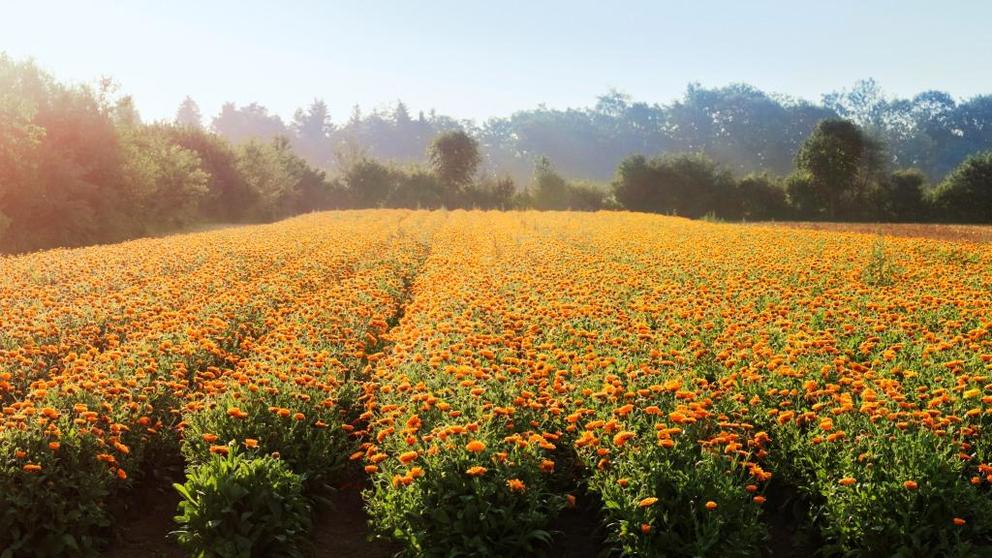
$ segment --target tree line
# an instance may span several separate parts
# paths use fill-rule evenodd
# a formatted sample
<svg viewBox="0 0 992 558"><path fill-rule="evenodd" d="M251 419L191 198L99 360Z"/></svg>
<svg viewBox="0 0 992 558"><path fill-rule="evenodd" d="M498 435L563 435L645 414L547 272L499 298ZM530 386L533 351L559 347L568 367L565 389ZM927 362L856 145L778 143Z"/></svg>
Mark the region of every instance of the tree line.
<svg viewBox="0 0 992 558"><path fill-rule="evenodd" d="M665 104L639 102L614 90L600 97L592 107L557 110L542 106L479 122L455 119L432 111L413 113L403 102L366 112L355 106L351 114L334 120L326 104L319 99L297 111L288 123L256 103L239 107L230 102L207 124L192 99L185 100L178 118L181 122L210 128L236 143L252 138L267 141L278 134L289 137L297 153L319 168L336 168L338 154L360 152L377 159L405 162L425 162L425 153L433 137L448 130L462 129L480 142L485 170L507 174L521 184L528 181L540 156L551 158L564 176L608 182L621 161L631 153L703 153L738 175L767 172L781 177L794 171L797 149L823 119L847 119L860 126L866 134L885 145L884 160L895 168L918 168L933 182L940 180L972 153L992 150L992 96L984 95L960 101L943 91L926 91L909 98L889 97L874 80L863 80L849 88L827 94L817 103L765 92L744 83L710 89L691 83L682 97Z"/></svg>
<svg viewBox="0 0 992 558"><path fill-rule="evenodd" d="M893 112L886 101L865 105L867 84L857 96L849 92L830 98L834 109L774 100L799 122L770 144L743 142L737 151L719 143L693 142L659 150L653 141L631 142L628 131L597 139L598 150L618 157L608 183L572 180L575 167L596 159L580 133L570 145L566 135L551 135L520 150L530 136L510 120L568 114L601 130L635 121L643 139L668 129L666 137L706 137L695 118L658 121L656 110L611 93L588 111L532 111L489 121L481 128L431 113L411 117L401 104L390 118L356 112L345 127L333 127L322 101L298 112L288 128L261 106L225 107L207 130L195 102L187 98L173 122L143 123L130 97L120 95L110 80L92 86L63 84L30 62L18 62L0 53L0 251L11 252L108 242L186 228L197 224L263 222L313 210L368 207L449 208L626 209L722 219L803 219L991 222L992 211L992 155L947 148L962 160L937 180L921 161L947 160L911 156L904 136L887 139L870 122L890 122ZM724 118L719 135L737 143L747 128L776 129L775 111L734 110L713 101ZM970 129L961 121L948 137L965 138L979 151L977 116L971 112ZM501 154L496 136L514 137L515 155ZM727 88L747 98L773 99L748 88ZM691 105L713 92L690 87ZM400 142L394 134L381 132L386 128L408 132ZM630 153L668 153L652 158ZM507 165L495 165L500 156L509 156ZM734 158L750 149L754 158ZM962 103L972 112L980 102ZM550 124L544 131L569 129Z"/></svg>

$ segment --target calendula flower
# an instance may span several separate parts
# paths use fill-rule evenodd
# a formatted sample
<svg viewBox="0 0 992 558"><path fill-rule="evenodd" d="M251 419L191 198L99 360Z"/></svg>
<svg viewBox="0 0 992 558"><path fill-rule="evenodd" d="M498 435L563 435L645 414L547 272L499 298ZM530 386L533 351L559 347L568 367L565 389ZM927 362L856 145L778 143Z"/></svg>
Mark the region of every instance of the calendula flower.
<svg viewBox="0 0 992 558"><path fill-rule="evenodd" d="M526 489L524 482L518 479L514 478L515 479L510 479L506 481L507 486L511 491L518 492L522 492Z"/></svg>
<svg viewBox="0 0 992 558"><path fill-rule="evenodd" d="M479 477L484 475L488 470L486 467L478 466L473 466L467 469L466 474L472 477Z"/></svg>
<svg viewBox="0 0 992 558"><path fill-rule="evenodd" d="M476 440L472 440L465 446L468 451L474 453L479 453L485 450L487 446L483 442Z"/></svg>

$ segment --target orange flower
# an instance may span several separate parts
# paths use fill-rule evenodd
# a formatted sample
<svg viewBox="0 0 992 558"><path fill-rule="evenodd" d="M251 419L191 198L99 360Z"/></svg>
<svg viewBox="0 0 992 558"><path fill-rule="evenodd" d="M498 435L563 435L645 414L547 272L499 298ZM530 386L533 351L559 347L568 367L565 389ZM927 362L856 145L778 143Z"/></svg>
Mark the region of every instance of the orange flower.
<svg viewBox="0 0 992 558"><path fill-rule="evenodd" d="M205 433L201 436L203 440L208 443L212 443L218 440L218 436L214 434L209 433Z"/></svg>
<svg viewBox="0 0 992 558"><path fill-rule="evenodd" d="M647 497L639 501L638 507L642 508L649 507L653 505L658 501L658 497Z"/></svg>
<svg viewBox="0 0 992 558"><path fill-rule="evenodd" d="M208 449L211 453L219 455L226 456L229 454L229 447L222 445L213 445Z"/></svg>
<svg viewBox="0 0 992 558"><path fill-rule="evenodd" d="M614 436L613 441L614 445L621 447L628 441L636 436L635 432L625 431L621 431Z"/></svg>
<svg viewBox="0 0 992 558"><path fill-rule="evenodd" d="M759 505L765 504L766 500L767 499L763 496L761 495L757 495L752 498L753 502Z"/></svg>
<svg viewBox="0 0 992 558"><path fill-rule="evenodd" d="M25 459L27 456L27 452L26 452L22 450L16 450L15 453L15 457L20 460L21 459Z"/></svg>
<svg viewBox="0 0 992 558"><path fill-rule="evenodd" d="M246 448L253 449L258 447L258 439L247 438L244 440L244 444Z"/></svg>
<svg viewBox="0 0 992 558"><path fill-rule="evenodd" d="M510 490L516 492L522 492L525 490L525 486L524 482L518 479L514 478L515 479L510 479L506 481L506 483Z"/></svg>
<svg viewBox="0 0 992 558"><path fill-rule="evenodd" d="M908 480L903 483L904 488L911 491L917 490L918 486L917 482L913 480Z"/></svg>
<svg viewBox="0 0 992 558"><path fill-rule="evenodd" d="M237 407L231 407L227 410L227 414L233 418L241 419L246 418L248 414Z"/></svg>
<svg viewBox="0 0 992 558"><path fill-rule="evenodd" d="M966 520L958 517L954 517L952 521L955 526L962 526L966 524Z"/></svg>
<svg viewBox="0 0 992 558"><path fill-rule="evenodd" d="M121 480L125 480L127 479L127 475L125 471L124 470L119 468L117 471L117 477Z"/></svg>
<svg viewBox="0 0 992 558"><path fill-rule="evenodd" d="M23 466L23 471L30 473L40 473L42 470L42 466L35 464L30 464L30 463Z"/></svg>
<svg viewBox="0 0 992 558"><path fill-rule="evenodd" d="M718 505L716 502L712 501L706 501L705 506L706 510L711 511L717 509Z"/></svg>
<svg viewBox="0 0 992 558"><path fill-rule="evenodd" d="M379 468L377 465L373 465L369 464L371 465L366 465L364 468L365 473L370 474L372 474L378 472Z"/></svg>
<svg viewBox="0 0 992 558"><path fill-rule="evenodd" d="M576 498L575 496L571 494L567 494L566 497L566 504L568 508L575 508L576 506Z"/></svg>
<svg viewBox="0 0 992 558"><path fill-rule="evenodd" d="M298 412L293 415L294 420L301 421L305 420L305 416L302 412Z"/></svg>
<svg viewBox="0 0 992 558"><path fill-rule="evenodd" d="M470 452L475 453L479 453L485 450L487 446L483 442L476 440L472 440L466 445L466 449Z"/></svg>
<svg viewBox="0 0 992 558"><path fill-rule="evenodd" d="M418 455L417 451L409 451L401 454L398 459L402 464L407 464L417 459Z"/></svg>
<svg viewBox="0 0 992 558"><path fill-rule="evenodd" d="M60 443L55 441L48 443L48 445L49 449L53 451L58 451L60 448Z"/></svg>
<svg viewBox="0 0 992 558"><path fill-rule="evenodd" d="M650 533L651 532L651 528L650 524L644 523L643 522L640 526L640 531L641 529L642 534L646 535Z"/></svg>
<svg viewBox="0 0 992 558"><path fill-rule="evenodd" d="M841 486L846 486L844 487L850 486L856 483L856 479L852 477L843 477L845 478L841 478L838 482Z"/></svg>
<svg viewBox="0 0 992 558"><path fill-rule="evenodd" d="M471 466L466 472L469 476L474 477L478 477L483 475L487 472L487 468L480 466Z"/></svg>

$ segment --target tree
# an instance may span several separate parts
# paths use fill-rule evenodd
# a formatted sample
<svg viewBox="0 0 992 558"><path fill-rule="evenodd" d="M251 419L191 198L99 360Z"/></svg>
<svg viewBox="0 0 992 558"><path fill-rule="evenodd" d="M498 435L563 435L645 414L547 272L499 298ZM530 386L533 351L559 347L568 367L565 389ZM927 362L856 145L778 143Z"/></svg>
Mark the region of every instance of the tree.
<svg viewBox="0 0 992 558"><path fill-rule="evenodd" d="M208 192L203 198L200 205L201 216L207 220L215 222L238 222L247 219L256 202L255 194L238 165L238 154L228 141L218 135L199 128L184 126L162 126L162 132L168 134L172 142L197 154L201 162L201 167L209 175Z"/></svg>
<svg viewBox="0 0 992 558"><path fill-rule="evenodd" d="M558 174L548 157L543 156L538 159L534 169L533 184L531 194L534 207L543 210L561 210L568 209L569 201L569 185L562 176Z"/></svg>
<svg viewBox="0 0 992 558"><path fill-rule="evenodd" d="M992 151L971 156L955 169L937 188L933 193L933 201L943 218L957 222L984 223L992 222Z"/></svg>
<svg viewBox="0 0 992 558"><path fill-rule="evenodd" d="M618 203L629 210L676 214L696 218L712 212L721 217L733 216L734 179L729 172L701 153L662 156L649 161L640 155L628 157L619 166L617 176L613 183L614 195Z"/></svg>
<svg viewBox="0 0 992 558"><path fill-rule="evenodd" d="M202 117L198 104L190 97L186 96L179 106L175 119L175 124L179 126L186 126L199 129L203 128Z"/></svg>
<svg viewBox="0 0 992 558"><path fill-rule="evenodd" d="M255 103L239 108L233 103L228 102L223 105L220 114L213 119L212 126L214 131L224 136L233 143L242 143L254 140L267 142L278 136L287 136L287 129L282 120L276 115L271 115L265 107Z"/></svg>
<svg viewBox="0 0 992 558"><path fill-rule="evenodd" d="M788 214L788 206L785 189L772 177L767 174L751 174L737 181L735 196L737 207L733 217L749 221L769 220L785 218Z"/></svg>
<svg viewBox="0 0 992 558"><path fill-rule="evenodd" d="M327 104L321 99L316 99L305 109L297 109L290 127L293 133L293 145L297 152L310 163L319 167L328 167L333 156L333 149L332 136L334 132L334 126L331 121Z"/></svg>
<svg viewBox="0 0 992 558"><path fill-rule="evenodd" d="M881 145L866 134L852 121L832 119L821 121L799 150L796 159L797 170L808 175L820 206L816 210L824 213L827 218L850 217L858 210L858 203L863 200L870 187L874 186L884 168Z"/></svg>
<svg viewBox="0 0 992 558"><path fill-rule="evenodd" d="M121 137L121 147L123 154L123 184L126 189L120 193L128 195L127 211L132 219L136 220L139 234L173 229L193 223L199 218L200 201L208 195L209 174L202 169L201 161L196 152L177 145L159 128L141 127L126 131Z"/></svg>
<svg viewBox="0 0 992 558"><path fill-rule="evenodd" d="M927 182L926 175L918 169L906 169L893 172L882 184L882 217L899 222L914 222L927 218L927 209L924 194L924 188Z"/></svg>
<svg viewBox="0 0 992 558"><path fill-rule="evenodd" d="M428 150L428 155L432 169L438 177L447 187L450 195L456 195L467 185L471 182L477 171L482 160L478 141L461 130L453 130L442 133L435 138Z"/></svg>
<svg viewBox="0 0 992 558"><path fill-rule="evenodd" d="M373 159L367 158L361 158L349 166L342 175L342 180L352 202L356 207L363 208L380 207L392 195L397 186L397 175L392 169Z"/></svg>

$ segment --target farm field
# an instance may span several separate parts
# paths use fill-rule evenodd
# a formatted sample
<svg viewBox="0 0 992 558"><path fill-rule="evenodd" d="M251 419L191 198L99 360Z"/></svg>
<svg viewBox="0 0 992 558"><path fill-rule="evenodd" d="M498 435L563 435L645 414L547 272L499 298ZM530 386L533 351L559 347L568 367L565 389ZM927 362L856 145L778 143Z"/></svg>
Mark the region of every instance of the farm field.
<svg viewBox="0 0 992 558"><path fill-rule="evenodd" d="M804 221L782 221L780 222L764 222L756 223L757 226L777 226L839 232L845 232L916 238L925 238L964 242L987 243L992 242L992 226L979 225L917 223L848 223Z"/></svg>
<svg viewBox="0 0 992 558"><path fill-rule="evenodd" d="M627 556L982 556L992 552L992 309L992 245L979 242L777 226L721 224L635 213L362 210L310 214L269 225L230 228L91 248L48 251L0 260L0 557L103 555L121 545L120 526L149 508L149 486L167 486L161 497L183 502L178 522L148 529L156 552L211 556L390 556L561 556L578 532L595 530L596 550ZM332 524L359 525L366 520L378 546L321 535Z"/></svg>

